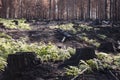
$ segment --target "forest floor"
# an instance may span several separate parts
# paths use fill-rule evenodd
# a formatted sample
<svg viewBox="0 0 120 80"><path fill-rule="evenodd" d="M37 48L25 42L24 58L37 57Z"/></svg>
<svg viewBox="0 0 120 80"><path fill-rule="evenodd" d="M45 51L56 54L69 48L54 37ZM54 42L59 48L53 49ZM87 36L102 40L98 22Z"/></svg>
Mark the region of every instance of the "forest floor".
<svg viewBox="0 0 120 80"><path fill-rule="evenodd" d="M111 42L116 44L120 39L120 27L111 27L111 25L93 25L92 28L88 29L89 28L81 28L82 32L78 31L74 33L69 30L63 30L63 31L68 33L74 37L72 38L66 37L67 36L58 32L59 29L57 28L51 28L51 26L53 26L69 24L69 22L60 22L52 21L48 23L46 22L29 23L32 29L30 30L26 30L8 29L0 29L2 31L6 33L11 36L12 36L13 39L18 39L22 37L27 38L28 38L27 42L29 43L40 42L45 42L46 44L50 42L55 44L57 46L61 48L71 47L73 48L77 48L90 47L94 47L97 51L97 45L104 42ZM31 69L34 71L29 71L25 73L25 75L30 76L35 75L40 76L37 74L41 74L42 78L38 78L35 80L120 80L120 79L116 79L107 74L103 72L97 72L90 74L84 74L80 75L75 78L75 77L68 76L64 76L64 74L62 74L64 71L64 69L59 69L57 68L59 64L63 63L61 61L59 62L55 62L43 63L39 65L37 66L39 67L34 67L37 69ZM82 25L88 25L89 27L90 23L88 22L76 22ZM17 80L30 80L30 78L24 76L24 79L14 79ZM45 68L45 70L39 69L40 67ZM46 73L42 73L42 71L46 71ZM64 41L63 39L65 36L66 38ZM81 36L84 36L84 38L81 38ZM93 43L96 43L94 46ZM74 29L77 30L77 28ZM38 69L40 70L37 70ZM43 74L45 75L42 75Z"/></svg>
<svg viewBox="0 0 120 80"><path fill-rule="evenodd" d="M83 47L84 45L84 44L78 41L72 39L70 40L65 39L67 40L63 42L61 42L62 39L61 38L59 39L58 40L57 36L61 36L62 34L61 35L57 35L57 29L51 29L50 26L56 26L57 25L54 21L53 23L47 24L42 24L44 23L38 24L33 25L35 24L31 24L31 26L32 30L26 30L28 31L22 30L23 31L17 30L10 30L6 31L7 34L11 36L15 39L19 39L21 37L28 37L29 38L28 41L29 43L38 42L42 42L40 41L47 43L51 42L58 46L66 47L64 46L69 47L75 47L73 48L79 47Z"/></svg>
<svg viewBox="0 0 120 80"><path fill-rule="evenodd" d="M119 36L120 31L120 27L118 26L112 27L112 25L108 24L110 25L92 25L91 27L91 22L80 22L82 21L74 23L73 23L74 25L71 25L71 23L66 21L59 22L57 21L50 21L52 22L47 23L49 22L43 22L29 23L31 28L33 29L29 30L23 30L15 29L7 30L6 28L5 33L6 33L11 36L12 36L13 39L20 39L21 37L25 38L29 38L27 40L28 43L41 42L49 43L49 42L53 43L57 46L59 47L59 46L63 48L67 47L80 48L89 46L89 47L91 46L95 48L97 48L95 47L99 45L98 44L105 42L111 42L116 44L120 39L120 34ZM64 31L62 32L68 33L68 35L70 34L73 38L66 37L66 35L62 34L58 31L60 29ZM64 25L67 26L67 24L69 29L69 23L71 27L72 26L74 26L72 27L76 29L73 30L73 29L68 30L64 29ZM83 25L83 27L81 28L76 28L76 27L76 23L78 27L78 23L79 25ZM57 27L57 29L56 26L60 26L63 25L62 28ZM62 41L65 36L66 39L63 41ZM77 32L73 33L73 31L75 30ZM51 28L51 27L55 27L55 28ZM90 24L90 29L89 27ZM88 25L88 29L87 27ZM96 45L93 45L94 44Z"/></svg>

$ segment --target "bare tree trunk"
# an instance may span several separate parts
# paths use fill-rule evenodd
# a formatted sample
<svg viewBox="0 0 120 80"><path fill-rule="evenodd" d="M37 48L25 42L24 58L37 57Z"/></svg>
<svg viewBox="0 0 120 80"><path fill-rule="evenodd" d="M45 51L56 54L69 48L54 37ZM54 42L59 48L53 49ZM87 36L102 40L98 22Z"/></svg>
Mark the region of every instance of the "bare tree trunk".
<svg viewBox="0 0 120 80"><path fill-rule="evenodd" d="M87 18L90 19L90 12L91 4L90 6L91 2L92 1L88 0L87 12Z"/></svg>
<svg viewBox="0 0 120 80"><path fill-rule="evenodd" d="M66 1L66 16L68 21L69 17L69 5L67 4L69 4L67 0Z"/></svg>
<svg viewBox="0 0 120 80"><path fill-rule="evenodd" d="M107 12L107 8L108 4L107 6L107 0L105 0L105 19L108 19Z"/></svg>
<svg viewBox="0 0 120 80"><path fill-rule="evenodd" d="M52 0L49 0L49 18L51 21L51 15L52 11L51 10Z"/></svg>

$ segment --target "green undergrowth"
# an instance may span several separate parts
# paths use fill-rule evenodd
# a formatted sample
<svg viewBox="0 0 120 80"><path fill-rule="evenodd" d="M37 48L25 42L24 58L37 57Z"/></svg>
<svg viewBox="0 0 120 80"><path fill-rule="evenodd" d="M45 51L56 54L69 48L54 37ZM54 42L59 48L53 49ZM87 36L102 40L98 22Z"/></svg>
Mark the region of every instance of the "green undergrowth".
<svg viewBox="0 0 120 80"><path fill-rule="evenodd" d="M6 59L5 59L1 57L0 58L0 71L5 69L3 68L5 67L7 63L6 64Z"/></svg>
<svg viewBox="0 0 120 80"><path fill-rule="evenodd" d="M104 69L111 69L112 71L112 69L116 70L120 70L120 54L116 55L106 54L108 53L98 52L100 53L95 53L97 54L97 58L88 60L86 61L80 60L79 65L77 66L70 66L69 68L65 68L66 70L65 74L69 76L77 76L84 73L91 73L95 71L103 70L104 72Z"/></svg>
<svg viewBox="0 0 120 80"><path fill-rule="evenodd" d="M79 31L90 31L94 28L93 27L86 25L80 24L82 25L80 25L76 28L78 32Z"/></svg>
<svg viewBox="0 0 120 80"><path fill-rule="evenodd" d="M15 40L11 38L7 38L5 37L9 35L4 34L4 37L2 33L2 37L1 38L0 36L0 70L4 70L4 66L6 65L6 61L7 57L9 54L13 54L17 52L35 52L39 58L43 61L47 61L51 60L49 61L63 60L63 61L69 58L75 53L75 49L74 49L70 47L63 49L58 48L55 44L51 43L45 44L44 42L36 43L29 43L29 45L26 41L26 38L22 38L18 40ZM75 76L79 76L77 75L82 74L86 72L89 73L94 72L96 70L104 70L105 68L112 69L116 69L120 70L120 54L116 55L113 55L105 53L99 52L100 53L96 53L97 57L98 58L88 60L86 61L80 60L79 65L77 66L71 66L68 68L64 68L66 69L65 73L66 75Z"/></svg>
<svg viewBox="0 0 120 80"><path fill-rule="evenodd" d="M29 44L24 41L24 39L20 40L16 40L10 39L0 38L0 56L6 59L8 55L8 54L12 54L18 52L34 52L43 60L47 60L45 61L52 60L64 60L70 57L70 55L74 53L75 51L73 48L69 47L65 49L59 49L58 47L51 43L46 44L42 42L40 43L31 43Z"/></svg>
<svg viewBox="0 0 120 80"><path fill-rule="evenodd" d="M6 61L7 57L9 54L13 54L17 52L35 52L39 58L43 61L47 61L52 60L52 61L61 60L63 61L69 58L75 53L75 49L74 49L70 47L62 49L63 48L59 48L54 44L49 42L48 44L43 43L45 42L35 43L27 43L27 38L20 38L19 40L15 40L11 38L12 37L4 33L0 33L0 70L4 70L4 66L6 65ZM70 66L69 68L65 68L66 70L65 74L68 75L75 76L79 76L77 75L82 74L86 72L89 73L94 72L96 70L104 70L106 68L111 69L115 69L120 70L120 54L116 55L113 55L105 53L100 52L96 52L97 58L88 60L86 61L80 60L79 65L77 66ZM94 40L93 42L95 43Z"/></svg>
<svg viewBox="0 0 120 80"><path fill-rule="evenodd" d="M2 32L0 34L0 38L11 39L12 39L12 37Z"/></svg>
<svg viewBox="0 0 120 80"><path fill-rule="evenodd" d="M86 42L88 44L95 46L95 47L99 47L100 44L96 38L90 39L89 36L90 35L89 33L85 33L93 30L93 27L87 25L83 25L83 24L78 25L77 27L74 27L74 24L71 23L68 23L68 24L62 24L62 25L50 26L51 29L55 29L56 28L56 29L62 29L62 30L72 33L76 40L77 39L77 41L83 41ZM100 38L105 39L107 37L103 35L98 35ZM87 31L85 32L85 31Z"/></svg>
<svg viewBox="0 0 120 80"><path fill-rule="evenodd" d="M89 31L93 29L91 26L89 26L81 24L75 27L74 28L74 24L70 23L66 24L58 25L54 26L50 26L51 30L52 29L58 28L66 31L71 31L71 33L76 34L77 32L78 31L82 31L80 32L85 31Z"/></svg>
<svg viewBox="0 0 120 80"><path fill-rule="evenodd" d="M97 48L100 46L100 42L96 39L94 38L89 38L86 33L80 33L82 34L78 34L77 33L76 38L78 41L82 41Z"/></svg>
<svg viewBox="0 0 120 80"><path fill-rule="evenodd" d="M62 49L58 48L55 44L49 42L48 44L43 43L45 42L35 43L29 43L25 42L27 41L27 38L20 38L19 40L15 40L11 38L7 34L3 33L0 33L1 37L0 35L0 59L1 57L4 63L4 60L6 60L8 55L11 54L13 54L17 52L35 52L39 58L43 61L47 61L51 60L53 61L60 60L64 61L64 60L69 58L71 55L72 54L76 53L75 52L75 49L74 49L70 47L66 48L67 49ZM1 61L0 65L1 65L0 68L1 70L3 66L3 64Z"/></svg>
<svg viewBox="0 0 120 80"><path fill-rule="evenodd" d="M61 29L65 31L69 31L74 34L76 33L76 29L72 26L75 24L69 23L67 24L58 25L54 26L50 26L51 29L55 29L55 28L57 29Z"/></svg>
<svg viewBox="0 0 120 80"><path fill-rule="evenodd" d="M0 23L4 23L2 24L7 28L12 29L16 29L29 30L31 29L29 24L25 23L25 19L15 19L17 22L18 20L18 25L17 25L13 22L15 20L12 19L4 19L0 18Z"/></svg>

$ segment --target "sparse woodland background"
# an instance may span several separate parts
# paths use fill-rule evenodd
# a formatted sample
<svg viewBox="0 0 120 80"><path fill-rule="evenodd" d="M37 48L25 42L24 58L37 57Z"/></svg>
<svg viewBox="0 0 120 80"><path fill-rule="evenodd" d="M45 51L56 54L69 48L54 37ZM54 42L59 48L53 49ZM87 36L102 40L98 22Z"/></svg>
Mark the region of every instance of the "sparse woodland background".
<svg viewBox="0 0 120 80"><path fill-rule="evenodd" d="M111 20L118 21L120 20L120 4L120 0L0 0L0 17L5 18L26 18L33 19L37 18L41 19L56 20L70 20L77 19L81 20L92 19L99 19L104 20L102 19L109 20L107 19Z"/></svg>

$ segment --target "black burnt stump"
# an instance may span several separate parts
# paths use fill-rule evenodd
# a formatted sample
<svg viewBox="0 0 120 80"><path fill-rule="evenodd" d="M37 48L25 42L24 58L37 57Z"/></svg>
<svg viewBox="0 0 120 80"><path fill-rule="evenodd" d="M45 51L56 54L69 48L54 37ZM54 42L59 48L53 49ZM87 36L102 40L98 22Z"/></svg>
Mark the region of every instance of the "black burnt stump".
<svg viewBox="0 0 120 80"><path fill-rule="evenodd" d="M51 65L50 64L41 62L39 58L37 58L36 54L33 52L17 52L16 54L12 54L8 55L7 63L8 63L6 67L5 66L5 71L3 71L2 75L2 79L1 77L0 80L52 80L58 76L56 67L54 67Z"/></svg>
<svg viewBox="0 0 120 80"><path fill-rule="evenodd" d="M3 23L0 23L0 28L5 29L5 27Z"/></svg>
<svg viewBox="0 0 120 80"><path fill-rule="evenodd" d="M110 42L104 42L102 43L101 43L98 49L98 51L102 52L106 52L106 53L110 52L115 53L119 52L119 48L118 50L119 44L118 43Z"/></svg>
<svg viewBox="0 0 120 80"><path fill-rule="evenodd" d="M3 23L0 23L0 26L3 26Z"/></svg>
<svg viewBox="0 0 120 80"><path fill-rule="evenodd" d="M16 24L14 25L18 25L20 23L16 20L11 21Z"/></svg>
<svg viewBox="0 0 120 80"><path fill-rule="evenodd" d="M86 48L78 48L76 49L76 53L75 54L70 57L72 58L67 59L69 60L64 61L64 63L60 65L59 64L59 68L63 67L72 66L77 66L78 65L80 60L87 60L91 59L96 58L95 50L93 48L89 47L84 47Z"/></svg>
<svg viewBox="0 0 120 80"><path fill-rule="evenodd" d="M17 52L16 54L12 54L8 55L7 62L8 63L6 69L5 67L5 71L3 73L3 79L1 80L19 80L20 76L21 77L23 78L24 77L23 73L28 71L33 68L35 68L33 67L41 63L39 58L37 58L36 54L33 52ZM34 80L32 78L34 77L32 77L31 80ZM24 80L25 79L20 79L20 80ZM31 77L30 74L29 77Z"/></svg>
<svg viewBox="0 0 120 80"><path fill-rule="evenodd" d="M37 57L37 55L33 52L17 52L16 54L12 54L8 55L7 63L8 63L7 67L10 68L11 71L20 71L25 69L29 67L32 67L40 63L40 61Z"/></svg>

